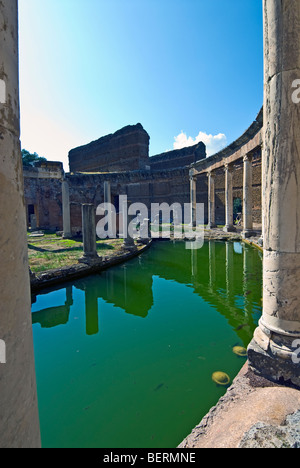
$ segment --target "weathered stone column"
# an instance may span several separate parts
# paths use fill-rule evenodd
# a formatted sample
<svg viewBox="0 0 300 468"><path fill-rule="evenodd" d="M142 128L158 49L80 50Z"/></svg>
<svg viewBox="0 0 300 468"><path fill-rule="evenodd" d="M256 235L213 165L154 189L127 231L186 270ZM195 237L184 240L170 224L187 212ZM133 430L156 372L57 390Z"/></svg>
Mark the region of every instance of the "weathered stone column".
<svg viewBox="0 0 300 468"><path fill-rule="evenodd" d="M242 236L245 238L250 237L254 235L253 228L253 209L252 202L253 204L252 197L252 158L250 155L246 155L243 160L244 169L243 176L243 229Z"/></svg>
<svg viewBox="0 0 300 468"><path fill-rule="evenodd" d="M104 203L108 203L111 204L111 188L110 183L109 181L105 181L104 184Z"/></svg>
<svg viewBox="0 0 300 468"><path fill-rule="evenodd" d="M233 190L232 173L233 169L231 165L227 164L226 163L224 167L225 171L225 223L225 227L222 229L226 232L234 232L235 230L234 226L233 225Z"/></svg>
<svg viewBox="0 0 300 468"><path fill-rule="evenodd" d="M111 206L111 186L109 181L105 181L104 184L104 202L107 206L108 208L107 213L108 221L108 225L112 227L113 222L113 218L112 211L109 207Z"/></svg>
<svg viewBox="0 0 300 468"><path fill-rule="evenodd" d="M264 0L264 29L265 61L263 179L264 229L263 314L248 351L250 367L258 373L277 381L289 381L299 386L300 381L299 348L300 331L300 296L299 292L300 276L300 104L293 101L294 81L300 79L300 0Z"/></svg>
<svg viewBox="0 0 300 468"><path fill-rule="evenodd" d="M18 19L17 0L2 0L0 4L0 81L2 91L0 95L0 217L1 221L0 234L1 258L0 267L1 297L0 318L0 339L6 353L5 363L0 363L0 448L37 448L41 446L40 437L33 344L30 289L26 234L26 216L24 202L22 162L20 145L19 110L18 42Z"/></svg>
<svg viewBox="0 0 300 468"><path fill-rule="evenodd" d="M70 207L69 186L68 181L63 179L62 184L62 202L63 224L63 238L67 239L72 237L71 228Z"/></svg>
<svg viewBox="0 0 300 468"><path fill-rule="evenodd" d="M81 263L85 263L90 265L101 262L102 258L98 256L96 246L96 233L95 212L95 208L93 204L82 204L82 221L83 243L83 247L84 253L83 257L78 261Z"/></svg>
<svg viewBox="0 0 300 468"><path fill-rule="evenodd" d="M190 172L190 197L191 217L191 225L192 227L196 227L196 190L197 186L196 182L196 178L192 169Z"/></svg>
<svg viewBox="0 0 300 468"><path fill-rule="evenodd" d="M212 229L216 227L215 220L215 188L214 175L211 171L207 173L208 179L208 224L207 229Z"/></svg>
<svg viewBox="0 0 300 468"><path fill-rule="evenodd" d="M123 248L127 250L135 250L136 248L134 240L132 236L130 235L129 230L129 225L134 218L135 217L128 214L128 209L130 205L130 201L125 196L122 200L122 205L123 227L123 235L124 239Z"/></svg>

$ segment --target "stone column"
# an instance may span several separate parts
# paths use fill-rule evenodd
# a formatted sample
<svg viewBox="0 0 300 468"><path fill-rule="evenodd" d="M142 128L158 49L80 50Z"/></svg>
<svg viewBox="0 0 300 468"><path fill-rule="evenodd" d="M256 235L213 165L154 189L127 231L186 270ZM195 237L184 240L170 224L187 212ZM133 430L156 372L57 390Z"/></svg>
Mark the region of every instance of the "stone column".
<svg viewBox="0 0 300 468"><path fill-rule="evenodd" d="M72 237L71 228L70 207L69 189L69 185L67 180L63 180L62 183L62 202L63 224L63 238L67 239Z"/></svg>
<svg viewBox="0 0 300 468"><path fill-rule="evenodd" d="M105 181L104 184L104 203L108 205L108 209L107 213L108 219L108 225L112 227L113 218L111 209L109 209L109 207L111 204L111 186L109 181Z"/></svg>
<svg viewBox="0 0 300 468"><path fill-rule="evenodd" d="M104 184L104 203L108 203L111 204L111 188L110 183L109 181L105 181Z"/></svg>
<svg viewBox="0 0 300 468"><path fill-rule="evenodd" d="M0 339L6 354L5 363L0 364L0 448L40 448L40 436L33 345L29 272L26 236L26 212L24 204L24 197L22 163L20 143L19 112L18 40L18 17L17 0L2 0L0 4L0 80L2 91L0 95L0 209L1 226L0 231L1 258L0 267L1 298L0 321Z"/></svg>
<svg viewBox="0 0 300 468"><path fill-rule="evenodd" d="M300 104L293 102L294 81L300 78L300 0L264 0L264 39L265 43L264 134L263 163L264 245L263 290L263 315L248 350L250 368L256 372L276 381L288 381L300 386L299 347L300 333L300 297L299 293L300 275Z"/></svg>
<svg viewBox="0 0 300 468"><path fill-rule="evenodd" d="M191 225L192 227L196 227L196 189L197 185L196 182L196 178L194 174L194 171L190 171L190 197L191 217Z"/></svg>
<svg viewBox="0 0 300 468"><path fill-rule="evenodd" d="M225 223L224 232L234 232L235 230L234 226L233 225L233 190L232 173L233 169L231 165L227 164L226 163L224 168L225 170L225 219L226 217Z"/></svg>
<svg viewBox="0 0 300 468"><path fill-rule="evenodd" d="M122 200L122 206L123 228L123 233L124 239L123 248L127 250L135 250L136 248L134 241L134 240L128 231L129 231L129 226L130 222L134 219L134 216L130 216L128 213L128 209L130 204L130 202L125 196Z"/></svg>
<svg viewBox="0 0 300 468"><path fill-rule="evenodd" d="M83 257L78 261L81 263L85 263L91 265L101 262L102 258L98 256L96 246L96 233L95 212L95 208L93 204L82 204L82 220L83 242L83 247L84 253Z"/></svg>
<svg viewBox="0 0 300 468"><path fill-rule="evenodd" d="M216 227L215 220L215 188L214 175L211 171L207 173L208 179L208 224L207 229L212 229Z"/></svg>
<svg viewBox="0 0 300 468"><path fill-rule="evenodd" d="M253 228L253 222L252 189L252 158L250 155L246 155L243 160L244 167L243 178L243 229L242 236L245 238L250 237L254 235Z"/></svg>

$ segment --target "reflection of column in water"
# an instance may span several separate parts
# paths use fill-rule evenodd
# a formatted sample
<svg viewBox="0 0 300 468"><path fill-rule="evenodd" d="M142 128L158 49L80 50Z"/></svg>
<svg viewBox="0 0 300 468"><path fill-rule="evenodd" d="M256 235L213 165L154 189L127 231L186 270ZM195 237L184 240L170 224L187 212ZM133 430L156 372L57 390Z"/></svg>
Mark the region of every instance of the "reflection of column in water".
<svg viewBox="0 0 300 468"><path fill-rule="evenodd" d="M197 249L191 249L191 273L192 279L195 279L197 276L198 271L197 270Z"/></svg>
<svg viewBox="0 0 300 468"><path fill-rule="evenodd" d="M125 307L127 304L127 269L126 265L123 266L124 274L124 293Z"/></svg>
<svg viewBox="0 0 300 468"><path fill-rule="evenodd" d="M233 254L233 243L231 242L226 242L226 287L227 297L228 299L234 296L234 275Z"/></svg>
<svg viewBox="0 0 300 468"><path fill-rule="evenodd" d="M114 282L113 278L114 274L114 269L109 269L105 272L106 278L106 288L107 298L111 301L114 296Z"/></svg>
<svg viewBox="0 0 300 468"><path fill-rule="evenodd" d="M66 300L65 305L69 307L73 305L72 286L68 286L67 288L66 286Z"/></svg>
<svg viewBox="0 0 300 468"><path fill-rule="evenodd" d="M213 241L209 241L209 286L212 290L214 288L216 276L215 263L215 242Z"/></svg>
<svg viewBox="0 0 300 468"><path fill-rule="evenodd" d="M85 296L86 318L86 334L90 336L99 333L98 312L98 299L97 292L96 288L91 288L87 287L85 291Z"/></svg>
<svg viewBox="0 0 300 468"><path fill-rule="evenodd" d="M253 265L252 264L252 256L249 248L245 246L244 245L243 258L243 282L244 304L244 312L246 316L251 316L252 312L251 299L251 293L249 281L249 277L252 270Z"/></svg>

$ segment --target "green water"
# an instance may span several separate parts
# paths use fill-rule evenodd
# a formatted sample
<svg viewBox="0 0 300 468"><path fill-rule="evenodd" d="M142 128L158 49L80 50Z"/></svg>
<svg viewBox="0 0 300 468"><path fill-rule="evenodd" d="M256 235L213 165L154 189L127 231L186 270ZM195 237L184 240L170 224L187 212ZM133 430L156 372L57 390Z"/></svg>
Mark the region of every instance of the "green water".
<svg viewBox="0 0 300 468"><path fill-rule="evenodd" d="M184 242L156 242L147 252L123 265L112 268L103 273L70 283L37 296L32 306L33 329L41 430L43 447L150 448L175 448L227 390L217 385L210 379L214 371L224 371L233 379L246 361L231 352L234 345L248 346L261 313L262 265L261 254L256 250L238 243L209 242L199 251L186 251Z"/></svg>

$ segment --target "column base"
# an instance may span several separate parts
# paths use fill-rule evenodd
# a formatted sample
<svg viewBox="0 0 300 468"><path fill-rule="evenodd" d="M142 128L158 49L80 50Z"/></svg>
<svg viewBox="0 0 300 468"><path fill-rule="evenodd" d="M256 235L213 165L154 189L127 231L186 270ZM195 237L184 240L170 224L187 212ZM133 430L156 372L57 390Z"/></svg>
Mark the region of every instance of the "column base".
<svg viewBox="0 0 300 468"><path fill-rule="evenodd" d="M81 263L86 264L90 266L94 266L102 263L103 258L98 256L92 255L85 255L79 259L78 262Z"/></svg>
<svg viewBox="0 0 300 468"><path fill-rule="evenodd" d="M290 337L285 337L273 334L271 331L269 337L258 327L254 333L254 337L248 347L248 359L249 367L254 373L274 382L289 385L293 385L300 388L300 344L293 346L294 339Z"/></svg>
<svg viewBox="0 0 300 468"><path fill-rule="evenodd" d="M236 228L233 226L227 225L229 226L224 226L223 231L228 233L231 232L236 232Z"/></svg>
<svg viewBox="0 0 300 468"><path fill-rule="evenodd" d="M71 233L63 233L62 238L65 239L72 239L72 237L73 237Z"/></svg>
<svg viewBox="0 0 300 468"><path fill-rule="evenodd" d="M209 223L206 228L211 230L212 229L218 228L217 227L217 225L212 223Z"/></svg>
<svg viewBox="0 0 300 468"><path fill-rule="evenodd" d="M122 248L125 250L132 251L134 251L138 248L137 247L134 242L134 241L130 242L127 242L129 243L125 242L123 243Z"/></svg>
<svg viewBox="0 0 300 468"><path fill-rule="evenodd" d="M244 230L243 230L241 235L242 235L243 238L248 238L252 237L256 235L255 231L251 230L246 230L248 229Z"/></svg>

